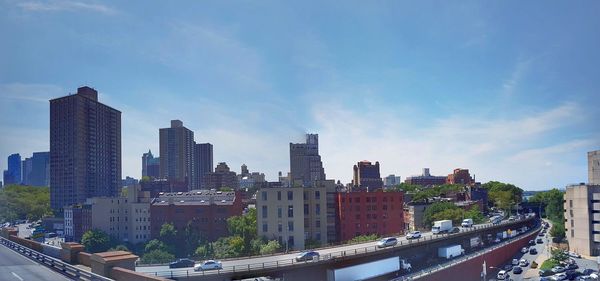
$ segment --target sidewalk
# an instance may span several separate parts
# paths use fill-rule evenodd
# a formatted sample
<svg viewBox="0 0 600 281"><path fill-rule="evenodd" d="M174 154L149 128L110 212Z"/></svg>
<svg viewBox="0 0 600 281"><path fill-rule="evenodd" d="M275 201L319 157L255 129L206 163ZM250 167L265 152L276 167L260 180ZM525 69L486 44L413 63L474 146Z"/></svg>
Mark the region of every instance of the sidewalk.
<svg viewBox="0 0 600 281"><path fill-rule="evenodd" d="M538 267L536 268L528 268L523 275L523 279L529 279L540 276L539 275L539 268L545 260L549 259L551 257L550 246L551 237L550 236L549 231L548 231L544 238L542 238L546 240L546 242L544 245L543 250L540 252L535 261L538 265ZM545 220L543 220L549 222L551 228L552 225L550 221Z"/></svg>

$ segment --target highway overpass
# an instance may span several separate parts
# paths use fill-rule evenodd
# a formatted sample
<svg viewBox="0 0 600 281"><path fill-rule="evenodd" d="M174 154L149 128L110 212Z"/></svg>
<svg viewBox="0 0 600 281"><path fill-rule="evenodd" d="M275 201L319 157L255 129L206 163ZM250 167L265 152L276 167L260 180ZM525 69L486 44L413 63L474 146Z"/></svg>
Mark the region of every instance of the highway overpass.
<svg viewBox="0 0 600 281"><path fill-rule="evenodd" d="M253 277L265 276L282 277L286 280L327 280L327 270L335 269L377 261L392 257L400 257L408 260L413 265L413 270L418 270L441 262L437 255L437 248L448 245L459 244L469 253L494 244L495 239L497 234L508 230L522 230L524 226L530 229L536 225L536 221L532 218L514 221L504 221L498 225L488 224L477 225L471 228L463 229L458 233L453 234L433 235L427 232L421 239L409 240L399 236L399 242L396 246L380 249L376 247L376 241L372 242L318 249L317 250L321 255L318 260L303 262L297 262L294 258L297 253L223 260L223 269L219 270L200 272L195 272L191 269L175 269L171 270L166 266L137 267L136 271L177 280L234 280ZM387 280L396 276L396 274L390 274L371 280ZM472 246L473 241L479 239L483 245Z"/></svg>

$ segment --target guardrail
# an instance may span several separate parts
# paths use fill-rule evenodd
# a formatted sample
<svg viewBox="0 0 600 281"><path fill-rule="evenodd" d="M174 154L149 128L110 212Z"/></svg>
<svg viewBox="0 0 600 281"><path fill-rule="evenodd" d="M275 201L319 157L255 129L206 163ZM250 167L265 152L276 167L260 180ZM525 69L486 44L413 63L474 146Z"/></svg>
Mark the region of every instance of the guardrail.
<svg viewBox="0 0 600 281"><path fill-rule="evenodd" d="M338 259L342 259L358 255L362 255L375 252L390 251L394 249L411 245L440 240L455 236L478 231L484 229L523 222L533 218L523 218L525 219L510 221L503 221L497 224L488 223L484 224L476 225L470 228L461 228L459 232L450 234L442 234L426 236L417 239L407 240L401 240L396 245L384 248L379 248L375 245L361 248L357 248L350 250L343 250L319 256L312 260L306 261L296 261L294 258L290 259L259 263L251 263L243 265L227 266L220 269L203 271L185 270L173 270L150 272L144 272L147 274L151 274L155 276L170 278L199 276L225 274L251 272L252 271L278 269L284 267L296 265L302 265L316 263L327 262Z"/></svg>
<svg viewBox="0 0 600 281"><path fill-rule="evenodd" d="M1 244L39 263L55 270L64 275L75 280L98 281L113 281L112 279L87 271L81 269L60 260L36 251L7 239L0 237L0 244Z"/></svg>
<svg viewBox="0 0 600 281"><path fill-rule="evenodd" d="M416 272L412 273L390 280L391 281L405 281L418 279L453 266L467 261L480 256L484 255L497 249L503 247L507 245L515 242L515 239L510 239L505 241L475 252L453 259L443 263L420 270ZM525 233L529 234L541 230L541 224L534 228L530 229ZM524 235L520 235L512 238L522 238Z"/></svg>

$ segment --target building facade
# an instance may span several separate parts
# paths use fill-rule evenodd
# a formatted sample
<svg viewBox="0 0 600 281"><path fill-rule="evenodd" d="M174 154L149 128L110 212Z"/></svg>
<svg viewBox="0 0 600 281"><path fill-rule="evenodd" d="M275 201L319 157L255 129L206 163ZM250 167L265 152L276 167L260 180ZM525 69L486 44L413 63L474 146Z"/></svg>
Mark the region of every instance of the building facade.
<svg viewBox="0 0 600 281"><path fill-rule="evenodd" d="M196 170L197 184L196 189L209 189L203 186L205 175L213 172L213 145L209 143L199 143L195 145L194 158Z"/></svg>
<svg viewBox="0 0 600 281"><path fill-rule="evenodd" d="M383 183L384 187L388 188L390 187L394 187L401 184L401 178L400 176L396 176L393 174L391 174L383 179Z"/></svg>
<svg viewBox="0 0 600 281"><path fill-rule="evenodd" d="M189 190L194 189L196 185L194 158L194 152L195 146L194 137L194 133L190 130L183 126L183 122L179 120L171 120L171 128L162 128L159 130L160 138L160 178L167 179L173 181L185 182Z"/></svg>
<svg viewBox="0 0 600 281"><path fill-rule="evenodd" d="M21 184L22 180L22 163L20 154L16 153L17 154L11 154L8 158L8 169L4 171L3 180L5 185L16 184Z"/></svg>
<svg viewBox="0 0 600 281"><path fill-rule="evenodd" d="M159 237L161 226L166 223L172 223L179 233L183 233L189 222L194 227L201 237L205 237L209 241L214 241L221 237L228 236L227 219L233 216L240 216L243 212L243 206L240 195L235 192L227 192L204 190L194 190L189 192L167 193L161 194L157 197L153 199L151 206L151 237L155 238Z"/></svg>
<svg viewBox="0 0 600 281"><path fill-rule="evenodd" d="M453 170L453 173L448 175L446 179L446 184L456 184L467 185L471 185L476 184L474 180L471 176L468 169L462 169L458 168Z"/></svg>
<svg viewBox="0 0 600 281"><path fill-rule="evenodd" d="M144 191L150 192L150 198L154 198L162 192L166 193L173 192L185 192L189 190L186 182L171 181L166 179L152 179L147 181L140 181L141 190Z"/></svg>
<svg viewBox="0 0 600 281"><path fill-rule="evenodd" d="M423 168L423 172L422 175L416 176L407 177L405 180L405 183L409 184L425 186L429 186L442 185L446 183L446 178L448 177L442 176L432 176L430 173L429 168Z"/></svg>
<svg viewBox="0 0 600 281"><path fill-rule="evenodd" d="M160 157L156 157L155 158L150 149L148 152L143 154L142 159L142 177L148 177L151 179L156 179L160 177Z"/></svg>
<svg viewBox="0 0 600 281"><path fill-rule="evenodd" d="M318 134L306 134L306 143L290 143L290 181L292 186L309 186L318 180L325 180L326 178L320 155L318 149Z"/></svg>
<svg viewBox="0 0 600 281"><path fill-rule="evenodd" d="M383 182L380 175L380 169L379 162L375 162L374 166L371 162L370 162L365 160L357 163L353 168L353 185L355 188L372 190L381 189L383 186Z"/></svg>
<svg viewBox="0 0 600 281"><path fill-rule="evenodd" d="M427 230L424 221L424 214L427 207L432 204L428 202L410 202L404 205L404 219L405 231L423 231Z"/></svg>
<svg viewBox="0 0 600 281"><path fill-rule="evenodd" d="M89 87L79 87L76 94L50 100L50 195L51 207L60 214L64 206L85 202L87 198L103 196L116 196L120 190L121 172L121 112L99 102L97 91Z"/></svg>
<svg viewBox="0 0 600 281"><path fill-rule="evenodd" d="M203 185L205 189L212 189L229 188L235 190L239 189L239 183L238 178L235 172L231 171L227 164L224 162L220 162L215 169L215 171L210 173L205 174L203 180L204 180Z"/></svg>
<svg viewBox="0 0 600 281"><path fill-rule="evenodd" d="M564 197L565 234L569 245L570 250L578 253L582 255L592 256L596 256L600 255L600 185L591 185L582 184L576 185L566 186Z"/></svg>
<svg viewBox="0 0 600 281"><path fill-rule="evenodd" d="M380 189L373 192L362 191L348 192L338 192L338 198L339 234L341 241L346 241L358 236L375 234L380 236L397 235L404 232L403 199L403 192L385 192Z"/></svg>
<svg viewBox="0 0 600 281"><path fill-rule="evenodd" d="M600 150L598 150L594 151L588 152L588 183L591 184L596 185L600 185Z"/></svg>

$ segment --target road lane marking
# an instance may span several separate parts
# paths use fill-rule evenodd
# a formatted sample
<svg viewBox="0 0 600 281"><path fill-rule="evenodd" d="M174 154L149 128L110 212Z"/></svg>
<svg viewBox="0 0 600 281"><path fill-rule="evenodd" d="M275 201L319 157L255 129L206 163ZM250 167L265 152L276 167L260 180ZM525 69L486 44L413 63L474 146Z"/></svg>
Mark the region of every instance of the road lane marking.
<svg viewBox="0 0 600 281"><path fill-rule="evenodd" d="M22 278L14 272L11 272L13 276L20 280L20 281L24 281L24 279Z"/></svg>

